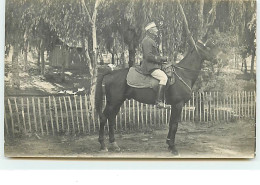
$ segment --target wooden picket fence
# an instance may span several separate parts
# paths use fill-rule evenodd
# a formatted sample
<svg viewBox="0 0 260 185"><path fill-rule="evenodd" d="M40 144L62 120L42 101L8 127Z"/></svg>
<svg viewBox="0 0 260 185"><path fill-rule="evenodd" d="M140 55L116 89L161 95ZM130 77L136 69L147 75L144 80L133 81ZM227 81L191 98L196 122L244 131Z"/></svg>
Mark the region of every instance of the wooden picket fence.
<svg viewBox="0 0 260 185"><path fill-rule="evenodd" d="M36 133L44 135L54 135L67 133L68 134L89 134L97 132L99 128L99 118L90 106L90 100L88 95L77 95L73 96L47 96L5 97L5 110L4 114L5 132L6 135L14 136L20 133ZM255 119L256 113L256 92L236 92L228 94L216 92L204 92L202 93L194 92L190 101L183 107L181 119L187 122L195 122L193 121L204 122L229 121L246 118ZM149 105L138 102L134 100L126 100L121 107L116 119L115 130L140 130L149 127L159 127L168 124L171 110L158 109L153 105Z"/></svg>

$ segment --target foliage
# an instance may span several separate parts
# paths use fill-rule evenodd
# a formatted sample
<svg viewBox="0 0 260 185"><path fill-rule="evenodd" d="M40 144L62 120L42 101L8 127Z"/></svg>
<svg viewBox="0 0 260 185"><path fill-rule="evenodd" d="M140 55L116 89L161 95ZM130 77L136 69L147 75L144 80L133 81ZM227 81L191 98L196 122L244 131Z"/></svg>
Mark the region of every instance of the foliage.
<svg viewBox="0 0 260 185"><path fill-rule="evenodd" d="M171 57L177 53L184 53L188 48L188 36L183 26L183 20L177 5L177 1L165 0L114 0L108 1L102 0L97 8L97 19L95 23L97 32L96 36L99 50L100 53L108 51L113 54L124 53L127 48L129 52L129 63L134 62L135 54L139 52L141 40L144 36L144 26L151 21L155 21L159 28L161 46L162 54ZM51 51L57 40L59 40L65 44L73 46L85 46L91 56L93 49L93 26L91 16L93 14L96 0L83 0L87 8L87 14L82 5L82 1L78 0L73 1L69 0L8 0L6 3L6 44L6 53L17 43L19 52L27 50L26 43L32 48L39 48L40 41L44 41L44 50ZM189 24L189 28L195 41L205 36L216 44L215 45L222 49L222 53L214 63L206 62L204 68L205 73L201 76L196 88L207 90L221 88L228 77L223 78L224 68L230 64L230 54L235 53L241 55L245 58L249 55L254 55L256 44L255 34L256 34L256 1L223 1L219 0L211 1L206 1L202 0L198 1L183 0L181 2ZM84 60L88 64L93 64L88 56L87 52ZM211 26L207 27L208 22Z"/></svg>

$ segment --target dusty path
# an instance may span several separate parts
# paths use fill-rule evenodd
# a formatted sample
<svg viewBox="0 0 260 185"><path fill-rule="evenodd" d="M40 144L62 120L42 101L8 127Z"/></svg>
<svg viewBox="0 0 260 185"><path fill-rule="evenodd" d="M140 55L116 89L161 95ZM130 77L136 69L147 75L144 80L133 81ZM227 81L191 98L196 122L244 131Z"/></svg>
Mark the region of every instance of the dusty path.
<svg viewBox="0 0 260 185"><path fill-rule="evenodd" d="M122 158L126 157L131 158L170 158L174 157L168 152L165 140L167 132L167 128L146 133L116 134L116 139L118 144L121 148L121 152L111 152L103 153L99 152L99 144L97 141L98 137L97 135L85 136L58 136L54 137L50 136L46 136L39 138L35 136L30 137L26 136L14 139L6 138L5 145L5 155L12 157L77 157L84 158L88 157L107 158L113 158L117 157ZM255 145L255 124L253 120L248 120L231 123L227 123L215 124L210 126L206 124L195 125L194 123L180 123L176 137L176 146L180 154L179 158L250 158L254 157Z"/></svg>

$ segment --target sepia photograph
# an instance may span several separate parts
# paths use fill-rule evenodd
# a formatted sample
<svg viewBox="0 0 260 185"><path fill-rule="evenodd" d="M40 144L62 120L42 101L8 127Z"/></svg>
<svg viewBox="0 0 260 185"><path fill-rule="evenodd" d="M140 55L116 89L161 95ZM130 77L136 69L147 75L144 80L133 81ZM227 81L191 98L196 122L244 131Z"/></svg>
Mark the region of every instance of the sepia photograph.
<svg viewBox="0 0 260 185"><path fill-rule="evenodd" d="M256 10L257 1L253 0L5 0L4 92L4 151L6 157L15 158L122 159L248 159L255 158L256 152Z"/></svg>

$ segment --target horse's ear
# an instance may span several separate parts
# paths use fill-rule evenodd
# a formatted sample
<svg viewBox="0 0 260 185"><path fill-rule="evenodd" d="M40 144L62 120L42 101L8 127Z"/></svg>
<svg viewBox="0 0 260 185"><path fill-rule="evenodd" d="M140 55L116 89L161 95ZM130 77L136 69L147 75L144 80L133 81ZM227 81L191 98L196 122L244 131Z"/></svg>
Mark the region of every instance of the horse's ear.
<svg viewBox="0 0 260 185"><path fill-rule="evenodd" d="M198 43L202 44L203 46L207 46L206 45L202 40L198 40Z"/></svg>

